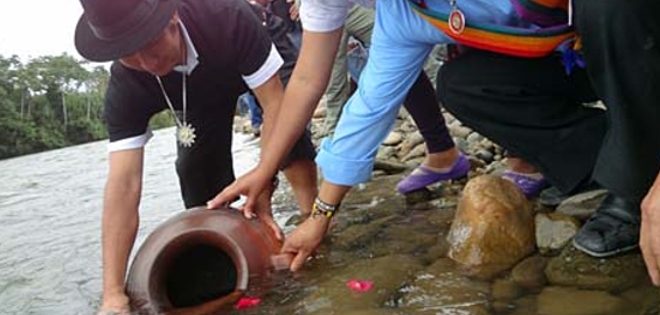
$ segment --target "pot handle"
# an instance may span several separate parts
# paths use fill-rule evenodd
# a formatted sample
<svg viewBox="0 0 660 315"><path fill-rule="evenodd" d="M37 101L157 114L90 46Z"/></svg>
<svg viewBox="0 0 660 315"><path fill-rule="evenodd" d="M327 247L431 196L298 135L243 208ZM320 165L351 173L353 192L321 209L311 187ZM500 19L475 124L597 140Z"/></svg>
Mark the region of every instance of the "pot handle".
<svg viewBox="0 0 660 315"><path fill-rule="evenodd" d="M278 254L271 256L271 264L273 268L277 271L289 269L291 264L294 257L293 254L287 253L280 253L282 254Z"/></svg>

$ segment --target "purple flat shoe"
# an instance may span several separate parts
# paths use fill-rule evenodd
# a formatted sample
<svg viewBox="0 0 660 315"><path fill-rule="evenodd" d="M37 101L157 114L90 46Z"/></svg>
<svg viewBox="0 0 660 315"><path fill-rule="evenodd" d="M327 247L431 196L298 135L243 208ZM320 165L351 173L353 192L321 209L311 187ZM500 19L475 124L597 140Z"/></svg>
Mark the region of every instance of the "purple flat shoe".
<svg viewBox="0 0 660 315"><path fill-rule="evenodd" d="M449 172L437 172L423 165L418 166L413 172L398 183L396 187L401 194L406 194L426 187L437 182L447 180L458 179L466 177L471 167L467 158L461 153Z"/></svg>
<svg viewBox="0 0 660 315"><path fill-rule="evenodd" d="M545 178L537 179L527 176L523 174L509 171L505 171L501 177L512 182L523 192L527 199L531 199L539 195L542 190L549 186L549 184Z"/></svg>

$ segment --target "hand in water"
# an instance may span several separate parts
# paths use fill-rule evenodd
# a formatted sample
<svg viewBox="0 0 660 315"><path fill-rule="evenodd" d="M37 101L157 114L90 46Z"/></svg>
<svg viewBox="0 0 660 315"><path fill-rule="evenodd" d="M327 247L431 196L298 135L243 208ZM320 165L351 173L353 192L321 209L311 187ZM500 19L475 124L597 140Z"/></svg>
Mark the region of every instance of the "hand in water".
<svg viewBox="0 0 660 315"><path fill-rule="evenodd" d="M303 265L316 249L318 247L326 233L330 222L330 219L322 215L312 215L300 225L287 237L283 246L281 252L291 254L295 256L289 269L294 272L302 268Z"/></svg>
<svg viewBox="0 0 660 315"><path fill-rule="evenodd" d="M114 294L105 293L103 299L102 305L96 315L130 315L129 299L126 295L122 293Z"/></svg>

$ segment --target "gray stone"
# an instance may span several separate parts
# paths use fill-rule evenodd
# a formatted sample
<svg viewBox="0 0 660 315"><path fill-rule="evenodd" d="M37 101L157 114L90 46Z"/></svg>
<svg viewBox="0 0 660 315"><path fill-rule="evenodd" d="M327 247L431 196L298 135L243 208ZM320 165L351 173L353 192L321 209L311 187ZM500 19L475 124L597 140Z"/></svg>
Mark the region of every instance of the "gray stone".
<svg viewBox="0 0 660 315"><path fill-rule="evenodd" d="M607 194L607 190L595 190L575 195L565 200L557 207L556 212L565 214L576 218L579 220L583 221L589 218L595 211Z"/></svg>
<svg viewBox="0 0 660 315"><path fill-rule="evenodd" d="M390 146L394 146L400 143L402 143L401 142L403 138L400 132L398 132L394 131L390 133L385 140L384 139L383 145Z"/></svg>
<svg viewBox="0 0 660 315"><path fill-rule="evenodd" d="M558 252L562 249L569 243L580 228L580 222L576 219L570 216L558 213L548 213L550 214L540 213L535 216L536 234L536 243L540 252L545 255Z"/></svg>

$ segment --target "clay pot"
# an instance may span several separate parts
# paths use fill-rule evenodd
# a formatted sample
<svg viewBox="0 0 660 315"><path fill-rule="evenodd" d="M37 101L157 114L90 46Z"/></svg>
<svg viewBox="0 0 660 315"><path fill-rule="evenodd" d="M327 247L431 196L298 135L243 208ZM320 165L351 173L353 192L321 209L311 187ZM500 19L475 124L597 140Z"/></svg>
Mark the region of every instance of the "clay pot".
<svg viewBox="0 0 660 315"><path fill-rule="evenodd" d="M271 230L259 220L246 220L238 210L228 208L215 210L198 208L182 212L160 225L143 243L132 263L127 282L127 292L131 300L131 306L141 314L206 314L217 311L233 304L248 287L274 270L288 267L287 263L282 263L287 257L278 255L281 245Z"/></svg>

